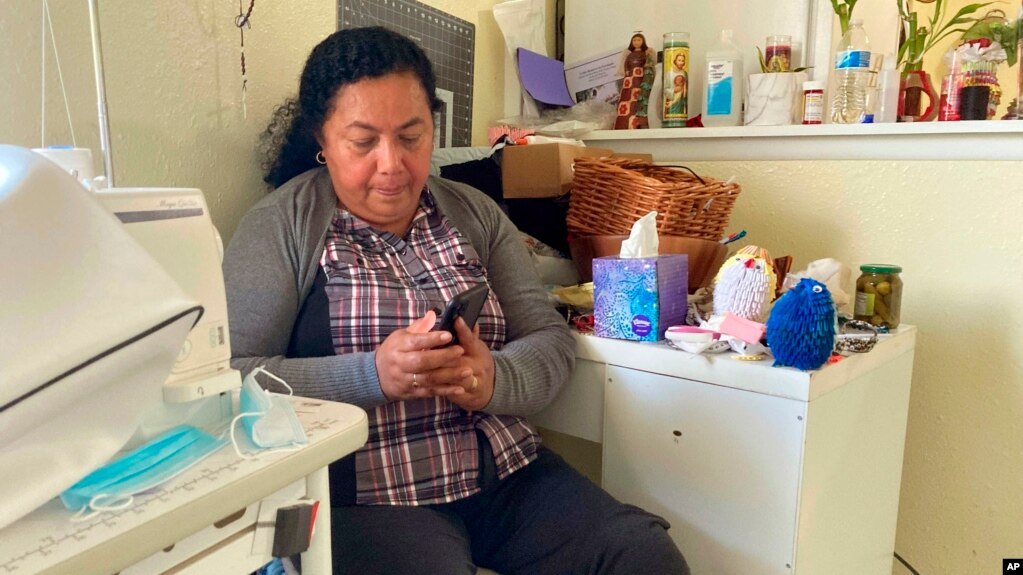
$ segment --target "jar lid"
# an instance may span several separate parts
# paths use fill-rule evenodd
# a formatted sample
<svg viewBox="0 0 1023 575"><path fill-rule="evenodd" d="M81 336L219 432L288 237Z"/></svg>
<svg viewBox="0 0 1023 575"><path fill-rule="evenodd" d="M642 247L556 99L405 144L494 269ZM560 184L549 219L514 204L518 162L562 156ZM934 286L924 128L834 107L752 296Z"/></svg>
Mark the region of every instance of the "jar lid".
<svg viewBox="0 0 1023 575"><path fill-rule="evenodd" d="M902 269L901 266L889 264L865 264L860 266L860 270L864 272L877 273L901 273Z"/></svg>
<svg viewBox="0 0 1023 575"><path fill-rule="evenodd" d="M804 81L802 85L804 91L811 90L823 90L825 86L823 81Z"/></svg>

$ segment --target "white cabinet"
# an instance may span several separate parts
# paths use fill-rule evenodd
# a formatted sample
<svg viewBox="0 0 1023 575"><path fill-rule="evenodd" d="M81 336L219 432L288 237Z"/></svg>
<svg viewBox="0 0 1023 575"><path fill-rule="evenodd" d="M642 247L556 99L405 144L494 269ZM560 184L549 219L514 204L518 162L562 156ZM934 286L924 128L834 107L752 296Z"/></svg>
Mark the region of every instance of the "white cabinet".
<svg viewBox="0 0 1023 575"><path fill-rule="evenodd" d="M672 525L670 534L688 558L695 574L755 573L766 575L791 573L792 555L804 433L805 403L614 366L607 367L606 404L603 452L603 486L615 497L666 517Z"/></svg>
<svg viewBox="0 0 1023 575"><path fill-rule="evenodd" d="M670 533L688 559L694 575L891 575L915 332L911 326L904 326L899 333L880 342L871 353L855 356L813 372L771 367L769 362L750 363L731 360L731 355L695 356L658 344L647 344L578 336L579 367L564 393L550 407L534 419L540 426L592 440L598 429L603 443L603 486L615 497L664 516L673 525Z"/></svg>

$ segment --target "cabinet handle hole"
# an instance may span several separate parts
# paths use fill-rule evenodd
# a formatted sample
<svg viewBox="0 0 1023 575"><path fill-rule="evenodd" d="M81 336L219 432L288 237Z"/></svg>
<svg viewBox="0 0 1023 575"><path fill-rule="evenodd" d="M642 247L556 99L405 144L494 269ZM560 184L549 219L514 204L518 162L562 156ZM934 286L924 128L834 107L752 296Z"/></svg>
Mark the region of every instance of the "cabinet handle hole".
<svg viewBox="0 0 1023 575"><path fill-rule="evenodd" d="M672 433L675 437L680 437L682 436L682 432L678 430L673 430Z"/></svg>

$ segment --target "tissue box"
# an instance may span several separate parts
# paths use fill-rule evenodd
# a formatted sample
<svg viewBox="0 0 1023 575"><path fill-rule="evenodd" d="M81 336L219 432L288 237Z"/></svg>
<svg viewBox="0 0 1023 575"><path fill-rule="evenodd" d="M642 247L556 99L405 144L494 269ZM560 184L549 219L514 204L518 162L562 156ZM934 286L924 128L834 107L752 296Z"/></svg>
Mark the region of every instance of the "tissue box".
<svg viewBox="0 0 1023 575"><path fill-rule="evenodd" d="M596 258L593 263L595 334L602 337L641 341L656 341L662 339L668 327L683 323L687 312L688 254L667 254L651 258L622 258L615 256Z"/></svg>

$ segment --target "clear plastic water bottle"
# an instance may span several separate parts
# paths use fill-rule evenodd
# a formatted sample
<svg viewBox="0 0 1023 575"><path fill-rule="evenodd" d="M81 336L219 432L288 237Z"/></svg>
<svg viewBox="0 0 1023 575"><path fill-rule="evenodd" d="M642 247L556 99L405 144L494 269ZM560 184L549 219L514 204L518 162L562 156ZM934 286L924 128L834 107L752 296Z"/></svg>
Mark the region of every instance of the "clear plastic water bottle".
<svg viewBox="0 0 1023 575"><path fill-rule="evenodd" d="M870 59L869 41L859 19L852 19L849 23L849 28L836 49L836 53L830 116L831 122L844 124L861 123L864 119L866 103L866 93L869 73Z"/></svg>

